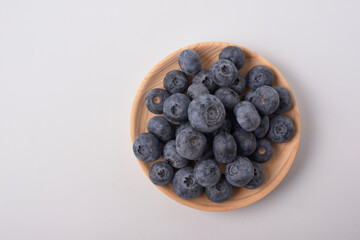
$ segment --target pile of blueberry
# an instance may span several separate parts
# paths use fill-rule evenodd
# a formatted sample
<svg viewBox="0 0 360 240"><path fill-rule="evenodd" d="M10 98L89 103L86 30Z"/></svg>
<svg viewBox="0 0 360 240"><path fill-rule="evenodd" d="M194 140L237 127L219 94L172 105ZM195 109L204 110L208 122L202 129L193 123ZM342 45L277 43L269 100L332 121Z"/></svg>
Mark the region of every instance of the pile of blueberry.
<svg viewBox="0 0 360 240"><path fill-rule="evenodd" d="M271 142L282 143L290 140L294 132L294 124L290 118L281 114L289 110L293 104L290 92L282 87L272 87L274 76L273 72L265 66L259 65L253 67L247 74L246 79L239 73L245 62L245 56L241 48L234 46L228 46L221 51L218 61L213 64L210 69L201 69L201 63L199 55L193 50L189 49L182 51L178 57L178 62L182 71L174 70L167 73L163 81L164 89L153 89L146 95L146 106L150 112L164 115L151 118L147 124L148 133L141 133L134 141L133 150L136 157L140 160L146 162L151 162L163 157L164 161L159 161L152 165L149 174L151 181L155 184L161 186L171 183L176 194L183 199L189 199L196 198L204 192L210 200L217 203L225 201L232 195L233 187L244 187L250 189L258 188L264 181L265 177L264 170L261 164L269 160L273 154L273 147ZM223 175L220 166L225 164L225 170ZM247 92L244 96L240 101L240 94Z"/></svg>

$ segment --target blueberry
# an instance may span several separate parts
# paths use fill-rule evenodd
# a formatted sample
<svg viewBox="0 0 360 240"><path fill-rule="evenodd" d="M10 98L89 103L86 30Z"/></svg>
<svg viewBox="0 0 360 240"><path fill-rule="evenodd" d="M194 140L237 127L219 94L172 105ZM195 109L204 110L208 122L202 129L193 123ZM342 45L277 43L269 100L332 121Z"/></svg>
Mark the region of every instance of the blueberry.
<svg viewBox="0 0 360 240"><path fill-rule="evenodd" d="M221 171L219 166L217 162L213 160L209 159L208 160L204 160L196 163L195 167L194 168L194 177L197 183L199 183L201 186L208 187L215 185L219 180L221 176Z"/></svg>
<svg viewBox="0 0 360 240"><path fill-rule="evenodd" d="M258 65L256 66L255 66L248 72L246 77L246 81L249 87L254 90L261 86L265 85L268 86L272 86L273 81L274 79L274 75L272 71L268 68L266 66Z"/></svg>
<svg viewBox="0 0 360 240"><path fill-rule="evenodd" d="M247 156L251 155L255 150L257 145L255 136L250 132L247 132L240 128L239 128L234 131L233 136L236 142L237 146L237 150L238 154L242 155Z"/></svg>
<svg viewBox="0 0 360 240"><path fill-rule="evenodd" d="M180 67L186 74L190 75L194 75L200 71L201 67L201 63L199 55L193 50L191 49L186 49L181 52L178 57L178 63Z"/></svg>
<svg viewBox="0 0 360 240"><path fill-rule="evenodd" d="M226 164L225 171L225 175L226 179L231 185L239 187L244 186L253 178L254 174L254 169L253 165L249 159L245 157L241 156L237 156L235 160L233 162Z"/></svg>
<svg viewBox="0 0 360 240"><path fill-rule="evenodd" d="M157 160L161 155L162 151L162 147L161 143L158 138L156 138L153 134L149 133L143 133L139 135L138 135L135 140L133 146L133 151L136 157L140 160L144 162L151 162Z"/></svg>
<svg viewBox="0 0 360 240"><path fill-rule="evenodd" d="M244 96L242 100L245 101L247 101L252 102L253 96L254 98L255 92L254 91L250 91L248 92L244 95Z"/></svg>
<svg viewBox="0 0 360 240"><path fill-rule="evenodd" d="M259 127L254 130L253 133L257 138L262 138L267 134L269 127L269 117L266 115L262 116L259 117L261 117L261 121Z"/></svg>
<svg viewBox="0 0 360 240"><path fill-rule="evenodd" d="M229 87L232 89L238 94L240 94L244 92L246 88L246 81L242 74L238 73L238 75L234 83Z"/></svg>
<svg viewBox="0 0 360 240"><path fill-rule="evenodd" d="M213 149L215 157L216 160L221 163L226 164L232 162L235 158L237 154L237 146L234 137L230 134L226 132L219 132L215 137L213 141Z"/></svg>
<svg viewBox="0 0 360 240"><path fill-rule="evenodd" d="M223 131L229 133L231 132L232 128L232 124L230 119L226 118L225 119L225 120L223 124L220 128L216 130L211 134L212 138L214 138L218 133Z"/></svg>
<svg viewBox="0 0 360 240"><path fill-rule="evenodd" d="M165 101L170 95L168 92L163 89L157 88L155 89L153 89L146 95L145 104L149 111L155 114L162 114L163 112L163 105Z"/></svg>
<svg viewBox="0 0 360 240"><path fill-rule="evenodd" d="M238 72L236 66L230 61L225 59L221 59L217 61L211 66L210 73L213 80L217 85L222 86L228 87L234 84L236 79L238 76Z"/></svg>
<svg viewBox="0 0 360 240"><path fill-rule="evenodd" d="M200 83L192 83L194 84L190 85L187 91L187 95L192 99L194 99L201 95L205 94L209 94L210 93L208 89L204 84Z"/></svg>
<svg viewBox="0 0 360 240"><path fill-rule="evenodd" d="M164 162L158 162L154 164L153 164L149 172L149 177L150 179L155 185L162 186L166 185L170 183L173 177L173 169L168 163Z"/></svg>
<svg viewBox="0 0 360 240"><path fill-rule="evenodd" d="M169 141L169 140L174 138L174 130L170 123L163 117L161 116L155 116L149 120L147 124L147 131L153 134L162 141L165 142Z"/></svg>
<svg viewBox="0 0 360 240"><path fill-rule="evenodd" d="M178 125L184 123L188 121L188 107L191 101L190 100L186 95L179 93L175 93L166 99L164 103L163 109L164 115L168 121L176 125Z"/></svg>
<svg viewBox="0 0 360 240"><path fill-rule="evenodd" d="M239 124L244 130L250 132L255 130L255 129L259 127L261 120L260 116L253 104L247 101L242 101L236 105L234 109L234 113Z"/></svg>
<svg viewBox="0 0 360 240"><path fill-rule="evenodd" d="M280 103L278 108L275 112L275 114L279 114L284 113L290 109L292 105L292 98L290 92L286 88L280 87L274 87L274 89L278 92L280 100Z"/></svg>
<svg viewBox="0 0 360 240"><path fill-rule="evenodd" d="M190 167L186 167L181 169L176 172L172 181L172 186L175 192L180 198L187 199L191 199L195 198L199 196L203 193L204 189L201 185L196 182L194 176L194 168Z"/></svg>
<svg viewBox="0 0 360 240"><path fill-rule="evenodd" d="M191 127L191 126L190 122L185 122L187 123L184 123L180 125L176 128L175 134L175 138L178 134L179 133L185 128L190 127Z"/></svg>
<svg viewBox="0 0 360 240"><path fill-rule="evenodd" d="M277 110L278 107L280 102L279 95L275 89L271 87L267 86L261 86L255 90L255 92L254 96L251 101L257 109L262 115L269 115L273 113Z"/></svg>
<svg viewBox="0 0 360 240"><path fill-rule="evenodd" d="M242 68L245 62L245 55L241 48L234 46L229 46L225 48L220 52L219 59L226 59L230 61L235 65L238 70Z"/></svg>
<svg viewBox="0 0 360 240"><path fill-rule="evenodd" d="M220 99L213 95L208 94L204 94L193 100L190 104L188 110L188 115L189 121L192 127L200 131L205 133L209 133L214 131L222 126L224 122L226 116L226 112L224 107Z"/></svg>
<svg viewBox="0 0 360 240"><path fill-rule="evenodd" d="M204 134L190 127L184 129L177 135L176 140L176 150L179 154L181 156L188 159L194 160L202 156L203 153L206 147L207 142L206 138Z"/></svg>
<svg viewBox="0 0 360 240"><path fill-rule="evenodd" d="M230 88L226 87L222 87L217 90L214 95L220 99L226 109L229 110L233 109L236 104L240 102L240 98L238 94L233 90Z"/></svg>
<svg viewBox="0 0 360 240"><path fill-rule="evenodd" d="M209 159L213 157L214 156L213 147L213 140L209 137L205 135L206 137L206 146L204 150L202 155L194 160L199 161L200 161Z"/></svg>
<svg viewBox="0 0 360 240"><path fill-rule="evenodd" d="M276 116L271 118L270 121L270 125L269 130L267 135L270 140L277 143L282 143L287 141L291 139L293 135L295 128L294 130L294 125L292 121L289 117L282 115L278 115Z"/></svg>
<svg viewBox="0 0 360 240"><path fill-rule="evenodd" d="M205 188L205 193L210 201L217 203L223 202L229 199L231 196L233 192L233 187L226 179L224 175L221 175L221 177L217 184L213 186Z"/></svg>
<svg viewBox="0 0 360 240"><path fill-rule="evenodd" d="M251 156L252 160L257 161L255 162L263 163L267 161L272 157L273 153L273 147L270 141L269 141L265 139L258 139L257 142L257 146L255 151Z"/></svg>
<svg viewBox="0 0 360 240"><path fill-rule="evenodd" d="M168 92L172 94L177 93L181 93L185 92L189 85L189 81L187 77L184 72L177 70L173 70L169 72L168 72L165 77L163 83L164 87Z"/></svg>
<svg viewBox="0 0 360 240"><path fill-rule="evenodd" d="M182 157L177 153L175 144L175 140L170 140L165 144L163 152L163 159L175 168L182 168L188 165L189 161L188 159Z"/></svg>
<svg viewBox="0 0 360 240"><path fill-rule="evenodd" d="M210 70L206 69L202 69L201 71L196 74L192 80L192 83L203 83L208 89L210 93L213 93L218 87L216 83L213 80L210 75Z"/></svg>
<svg viewBox="0 0 360 240"><path fill-rule="evenodd" d="M264 181L265 179L265 175L263 167L262 168L261 164L254 162L252 162L254 169L254 176L250 182L245 185L245 188L250 189L254 189L261 185Z"/></svg>

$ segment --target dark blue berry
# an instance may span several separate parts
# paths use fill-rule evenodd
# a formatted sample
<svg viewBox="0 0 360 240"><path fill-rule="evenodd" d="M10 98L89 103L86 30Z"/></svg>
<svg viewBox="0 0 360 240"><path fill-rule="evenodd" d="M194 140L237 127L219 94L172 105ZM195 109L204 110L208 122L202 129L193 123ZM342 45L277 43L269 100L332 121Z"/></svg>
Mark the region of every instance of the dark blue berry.
<svg viewBox="0 0 360 240"><path fill-rule="evenodd" d="M217 162L213 160L209 159L197 162L194 168L194 177L197 183L199 183L201 186L208 187L215 185L219 180L221 176L221 171L219 166Z"/></svg>
<svg viewBox="0 0 360 240"><path fill-rule="evenodd" d="M259 114L253 104L247 101L242 101L236 105L234 109L234 113L239 124L244 130L250 132L255 130L260 125L261 119Z"/></svg>
<svg viewBox="0 0 360 240"><path fill-rule="evenodd" d="M252 162L254 169L254 176L251 181L246 184L245 187L245 188L250 189L254 189L258 187L263 183L265 179L265 175L263 167L262 168L261 164L254 162Z"/></svg>
<svg viewBox="0 0 360 240"><path fill-rule="evenodd" d="M238 73L238 75L234 83L229 87L232 89L238 94L240 94L244 92L246 88L246 81L242 74Z"/></svg>
<svg viewBox="0 0 360 240"><path fill-rule="evenodd" d="M133 151L136 157L140 160L144 162L151 162L156 160L161 157L162 150L162 146L160 140L150 133L143 133L139 135L138 135L135 140L133 146Z"/></svg>
<svg viewBox="0 0 360 240"><path fill-rule="evenodd" d="M219 162L225 164L232 162L235 158L237 154L237 146L234 137L230 134L226 132L219 132L215 137L213 141L213 148L215 159Z"/></svg>
<svg viewBox="0 0 360 240"><path fill-rule="evenodd" d="M209 200L216 203L224 202L230 198L233 192L233 187L226 179L224 175L222 175L220 179L216 185L209 187L205 188L205 193Z"/></svg>
<svg viewBox="0 0 360 240"><path fill-rule="evenodd" d="M263 163L267 161L272 157L273 153L273 147L270 141L269 141L265 139L258 139L257 142L257 146L255 151L251 156L252 160L257 161L255 162Z"/></svg>
<svg viewBox="0 0 360 240"><path fill-rule="evenodd" d="M188 159L194 160L202 156L207 144L207 142L206 138L204 134L190 127L184 129L177 135L176 140L176 150L179 154L181 156Z"/></svg>
<svg viewBox="0 0 360 240"><path fill-rule="evenodd" d="M173 169L168 163L164 162L158 162L154 164L153 164L149 172L149 177L150 179L155 185L162 186L166 185L170 183L173 177Z"/></svg>
<svg viewBox="0 0 360 240"><path fill-rule="evenodd" d="M153 89L146 95L145 104L149 111L155 114L162 114L163 112L163 105L165 101L170 95L168 92L163 89L157 88L155 89Z"/></svg>
<svg viewBox="0 0 360 240"><path fill-rule="evenodd" d="M188 159L184 158L177 153L175 144L175 140L170 140L165 144L163 152L163 159L175 168L182 168L188 165L189 161Z"/></svg>
<svg viewBox="0 0 360 240"><path fill-rule="evenodd" d="M209 133L214 131L222 126L224 122L226 116L226 112L224 107L220 99L213 95L208 94L204 94L193 100L190 104L188 110L188 115L189 121L192 127L200 131L205 133Z"/></svg>
<svg viewBox="0 0 360 240"><path fill-rule="evenodd" d="M165 77L163 83L164 87L168 92L172 94L177 93L184 93L188 87L189 85L189 81L187 77L184 72L177 70L173 70L169 72L168 72Z"/></svg>
<svg viewBox="0 0 360 240"><path fill-rule="evenodd" d="M191 126L190 122L185 122L187 123L184 123L178 126L176 129L175 134L175 138L177 136L179 132L181 132L184 128L191 127Z"/></svg>
<svg viewBox="0 0 360 240"><path fill-rule="evenodd" d="M155 116L149 120L147 124L147 131L153 134L162 141L165 142L169 141L169 140L174 138L174 130L170 123L163 117L161 116Z"/></svg>
<svg viewBox="0 0 360 240"><path fill-rule="evenodd" d="M237 156L235 160L232 162L227 164L225 170L225 176L227 181L232 185L238 187L245 186L253 178L254 174L254 169L253 165L249 159L245 157L241 156Z"/></svg>
<svg viewBox="0 0 360 240"><path fill-rule="evenodd" d="M178 59L178 63L180 67L186 74L190 75L194 75L200 71L201 67L201 63L199 55L193 50L191 49L185 49L187 50L183 50L179 55Z"/></svg>
<svg viewBox="0 0 360 240"><path fill-rule="evenodd" d="M263 138L267 133L269 128L269 117L266 115L262 116L261 117L261 121L259 127L254 130L253 133L255 136L255 137L259 138Z"/></svg>
<svg viewBox="0 0 360 240"><path fill-rule="evenodd" d="M278 108L275 112L275 114L279 114L284 113L290 109L292 105L292 98L290 92L286 88L280 87L274 87L274 89L278 92L280 100L280 103Z"/></svg>
<svg viewBox="0 0 360 240"><path fill-rule="evenodd" d="M237 150L238 154L246 156L248 156L250 155L255 151L257 143L256 142L256 138L251 132L247 132L240 128L239 128L234 131L233 136L237 144Z"/></svg>
<svg viewBox="0 0 360 240"><path fill-rule="evenodd" d="M255 90L255 92L254 96L251 101L259 112L263 115L269 115L273 113L277 110L278 107L280 102L279 95L275 89L271 87L267 86L261 86Z"/></svg>
<svg viewBox="0 0 360 240"><path fill-rule="evenodd" d="M240 102L240 98L238 94L233 90L230 88L226 87L222 87L217 90L214 95L220 99L226 109L229 110L233 109L236 104Z"/></svg>
<svg viewBox="0 0 360 240"><path fill-rule="evenodd" d="M256 66L254 66L248 73L246 77L246 81L249 87L254 90L261 86L265 85L268 86L272 86L274 75L272 71L268 68L266 66L258 65Z"/></svg>
<svg viewBox="0 0 360 240"><path fill-rule="evenodd" d="M229 46L225 48L220 52L219 59L226 59L230 61L235 65L238 70L241 69L245 62L245 55L241 48L234 46Z"/></svg>
<svg viewBox="0 0 360 240"><path fill-rule="evenodd" d="M291 119L289 117L282 115L277 115L277 116L270 118L270 125L269 130L267 135L270 140L277 143L282 143L288 141L292 138L295 128L293 123Z"/></svg>
<svg viewBox="0 0 360 240"><path fill-rule="evenodd" d="M201 95L205 94L209 94L210 93L208 89L204 84L200 83L192 83L194 84L190 85L187 91L187 95L192 99L194 99Z"/></svg>
<svg viewBox="0 0 360 240"><path fill-rule="evenodd" d="M195 198L199 196L203 193L204 189L201 185L196 182L194 176L194 169L191 167L186 167L181 169L176 172L172 181L172 186L175 192L180 198L187 199L191 199Z"/></svg>
<svg viewBox="0 0 360 240"><path fill-rule="evenodd" d="M196 74L192 80L192 83L203 83L208 89L210 93L213 93L218 87L216 83L213 80L210 75L210 70L206 69L202 69L201 71Z"/></svg>
<svg viewBox="0 0 360 240"><path fill-rule="evenodd" d="M164 115L168 121L174 124L178 125L184 123L188 121L188 107L191 101L190 100L186 95L179 93L175 93L166 99L164 103L163 109Z"/></svg>
<svg viewBox="0 0 360 240"><path fill-rule="evenodd" d="M236 79L238 76L238 72L236 66L230 61L225 59L221 59L217 61L211 66L210 73L212 78L215 83L220 86L229 87L234 84Z"/></svg>

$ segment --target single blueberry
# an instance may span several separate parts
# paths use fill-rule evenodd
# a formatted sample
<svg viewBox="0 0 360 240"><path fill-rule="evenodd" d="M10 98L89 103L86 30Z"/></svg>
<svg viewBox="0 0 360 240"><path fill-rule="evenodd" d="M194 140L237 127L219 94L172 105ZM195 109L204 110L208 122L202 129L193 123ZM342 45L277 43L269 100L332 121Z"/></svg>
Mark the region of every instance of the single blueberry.
<svg viewBox="0 0 360 240"><path fill-rule="evenodd" d="M241 48L234 46L229 46L225 48L220 52L219 59L226 59L231 61L235 65L238 70L242 68L245 63L245 55Z"/></svg>
<svg viewBox="0 0 360 240"><path fill-rule="evenodd" d="M256 149L257 141L256 143L256 138L251 132L247 132L240 128L239 128L234 131L233 136L236 142L237 146L237 150L238 154L242 155L247 156L251 155Z"/></svg>
<svg viewBox="0 0 360 240"><path fill-rule="evenodd" d="M174 190L174 191L180 198L187 199L191 199L195 198L199 196L203 193L204 189L201 185L196 182L194 176L194 168L190 167L186 167L181 169L176 172L172 181L172 186Z"/></svg>
<svg viewBox="0 0 360 240"><path fill-rule="evenodd" d="M237 104L234 108L234 113L239 124L244 130L249 132L253 131L257 128L259 127L261 120L260 116L253 104L247 101L242 101Z"/></svg>
<svg viewBox="0 0 360 240"><path fill-rule="evenodd" d="M291 119L289 117L282 115L277 115L277 116L270 118L270 125L269 130L267 135L270 140L277 143L282 143L288 141L292 138L295 128L293 123Z"/></svg>
<svg viewBox="0 0 360 240"><path fill-rule="evenodd" d="M233 162L226 164L225 171L225 176L227 181L232 185L238 187L245 186L253 178L254 174L254 169L253 165L249 159L245 157L241 156L237 156L235 160Z"/></svg>
<svg viewBox="0 0 360 240"><path fill-rule="evenodd" d="M246 93L243 98L242 101L247 101L252 102L253 96L254 98L255 92L254 91L250 91Z"/></svg>
<svg viewBox="0 0 360 240"><path fill-rule="evenodd" d="M170 93L172 94L177 93L183 93L185 92L189 85L189 80L187 77L184 72L177 70L171 70L173 71L168 72L165 77L163 83L164 88Z"/></svg>
<svg viewBox="0 0 360 240"><path fill-rule="evenodd" d="M274 89L278 92L280 100L280 103L278 108L275 112L275 114L279 114L284 113L290 109L292 105L292 98L290 92L286 88L280 87L274 87Z"/></svg>
<svg viewBox="0 0 360 240"><path fill-rule="evenodd" d="M190 122L185 122L187 123L184 123L178 126L177 127L175 131L175 137L184 129L188 127L192 127L191 126Z"/></svg>
<svg viewBox="0 0 360 240"><path fill-rule="evenodd" d="M267 86L261 86L255 90L255 92L254 96L251 101L259 112L263 115L269 115L273 113L277 110L278 107L280 102L279 95L275 89L271 87Z"/></svg>
<svg viewBox="0 0 360 240"><path fill-rule="evenodd" d="M273 147L271 142L266 139L258 139L257 142L257 146L255 151L251 156L252 160L257 161L255 162L263 163L267 161L272 157L273 153Z"/></svg>
<svg viewBox="0 0 360 240"><path fill-rule="evenodd" d="M208 89L210 93L213 93L218 87L216 83L215 83L211 77L210 72L210 70L206 69L202 69L201 71L196 74L192 80L192 83L203 83Z"/></svg>
<svg viewBox="0 0 360 240"><path fill-rule="evenodd" d="M180 67L186 74L190 75L194 75L200 71L201 67L201 63L199 55L193 50L191 49L186 49L181 52L178 57L178 63Z"/></svg>
<svg viewBox="0 0 360 240"><path fill-rule="evenodd" d="M215 137L213 141L213 148L215 159L219 162L225 164L232 162L235 158L237 154L237 145L233 136L230 134L226 132L219 132Z"/></svg>
<svg viewBox="0 0 360 240"><path fill-rule="evenodd" d="M157 88L153 89L146 95L145 101L145 104L149 111L155 114L162 114L163 112L163 105L165 101L170 95L168 92L163 89Z"/></svg>
<svg viewBox="0 0 360 240"><path fill-rule="evenodd" d="M216 84L220 86L229 87L234 84L235 81L238 76L238 72L236 67L231 61L224 59L220 59L213 64L210 69L210 73L213 80Z"/></svg>
<svg viewBox="0 0 360 240"><path fill-rule="evenodd" d="M188 159L193 160L197 159L197 158L201 157L206 147L207 142L206 138L204 134L190 127L184 129L177 135L176 140L176 150L179 154L181 156Z"/></svg>
<svg viewBox="0 0 360 240"><path fill-rule="evenodd" d="M161 157L162 150L162 146L160 140L150 133L143 133L139 135L138 135L135 140L133 146L133 151L136 157L140 160L144 162L151 162L156 160Z"/></svg>
<svg viewBox="0 0 360 240"><path fill-rule="evenodd" d="M234 83L229 87L232 89L238 94L240 94L244 92L246 88L246 81L242 74L238 73L238 75Z"/></svg>
<svg viewBox="0 0 360 240"><path fill-rule="evenodd" d="M190 85L187 91L187 95L192 99L194 99L201 95L205 94L209 94L210 93L208 89L204 84L200 83L192 83L194 84Z"/></svg>
<svg viewBox="0 0 360 240"><path fill-rule="evenodd" d="M233 187L226 179L224 175L221 175L221 177L217 184L216 184L213 186L205 188L205 193L209 200L216 203L224 202L230 198L233 192Z"/></svg>
<svg viewBox="0 0 360 240"><path fill-rule="evenodd" d="M163 159L175 168L182 168L188 165L189 161L188 159L184 158L177 153L175 144L175 140L170 140L165 144L163 152Z"/></svg>
<svg viewBox="0 0 360 240"><path fill-rule="evenodd" d="M193 100L190 104L188 110L188 115L189 121L192 127L200 131L205 133L209 133L214 131L222 126L224 122L226 116L226 112L224 107L220 99L213 95L209 94L204 94Z"/></svg>
<svg viewBox="0 0 360 240"><path fill-rule="evenodd" d="M254 189L258 187L263 183L265 179L265 175L263 167L262 168L261 164L254 162L252 162L254 169L254 176L251 181L246 184L245 187L245 188L250 189Z"/></svg>
<svg viewBox="0 0 360 240"><path fill-rule="evenodd" d="M179 93L175 93L166 99L164 103L163 109L164 115L169 122L174 124L177 125L184 123L188 121L188 107L191 101L190 100L186 95Z"/></svg>
<svg viewBox="0 0 360 240"><path fill-rule="evenodd" d="M273 81L274 79L274 75L272 71L268 68L266 66L258 65L256 66L255 66L248 72L246 77L246 81L249 87L254 90L261 86L265 85L268 86L272 86Z"/></svg>
<svg viewBox="0 0 360 240"><path fill-rule="evenodd" d="M170 123L162 116L155 116L149 120L147 124L147 131L153 134L162 141L165 142L169 141L169 140L174 138L174 130Z"/></svg>
<svg viewBox="0 0 360 240"><path fill-rule="evenodd" d="M214 95L220 99L226 109L229 110L233 109L236 104L240 102L240 98L238 94L233 90L230 88L226 87L222 87L217 90Z"/></svg>
<svg viewBox="0 0 360 240"><path fill-rule="evenodd" d="M269 117L266 115L262 116L259 117L261 117L261 121L259 127L254 130L253 133L257 138L262 138L267 134L269 127Z"/></svg>
<svg viewBox="0 0 360 240"><path fill-rule="evenodd" d="M217 162L211 159L207 159L209 160L205 160L197 162L194 168L194 177L197 183L204 187L209 187L215 185L219 180L221 176L221 171L219 166Z"/></svg>
<svg viewBox="0 0 360 240"><path fill-rule="evenodd" d="M168 163L164 162L158 162L154 164L153 164L149 172L149 177L150 179L155 185L162 186L166 185L170 183L173 177L173 169Z"/></svg>

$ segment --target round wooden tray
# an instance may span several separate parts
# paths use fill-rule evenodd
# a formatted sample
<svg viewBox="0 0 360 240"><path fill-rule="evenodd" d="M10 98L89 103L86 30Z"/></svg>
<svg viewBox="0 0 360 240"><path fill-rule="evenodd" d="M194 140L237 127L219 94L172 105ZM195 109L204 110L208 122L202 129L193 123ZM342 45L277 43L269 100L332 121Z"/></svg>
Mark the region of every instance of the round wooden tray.
<svg viewBox="0 0 360 240"><path fill-rule="evenodd" d="M259 188L252 190L244 188L234 188L234 192L230 199L222 203L214 203L208 200L204 193L198 198L190 200L185 200L178 197L173 190L171 184L166 186L158 187L161 191L174 200L189 207L207 211L227 211L243 207L253 203L264 197L269 193L278 185L288 172L295 158L299 143L300 137L300 125L299 110L294 96L287 82L278 70L269 62L257 53L240 46L244 52L246 57L245 64L240 71L245 77L250 69L256 65L264 65L270 68L273 72L275 77L273 86L281 86L286 88L291 92L293 100L293 105L291 109L284 114L290 117L293 121L295 125L295 130L294 135L289 142L278 144L273 143L274 153L271 159L263 165L266 177L264 182ZM148 111L145 105L145 98L147 93L154 88L163 88L163 79L167 72L176 69L180 70L177 59L180 52L185 49L193 49L199 54L202 64L202 68L209 69L214 62L218 59L220 51L227 46L232 45L237 45L221 42L203 42L187 46L172 53L159 62L148 74L143 81L137 93L132 107L130 133L133 143L137 135L146 131L147 121L155 115ZM147 176L150 168L153 163L146 163L137 160Z"/></svg>

